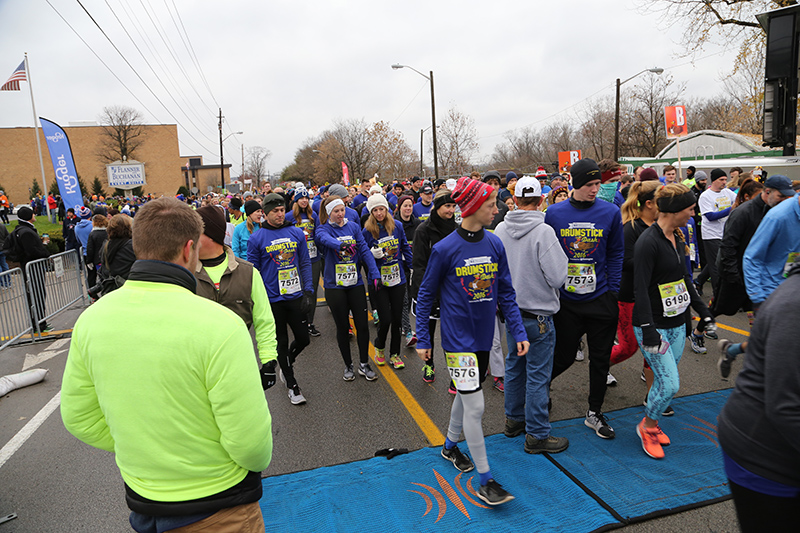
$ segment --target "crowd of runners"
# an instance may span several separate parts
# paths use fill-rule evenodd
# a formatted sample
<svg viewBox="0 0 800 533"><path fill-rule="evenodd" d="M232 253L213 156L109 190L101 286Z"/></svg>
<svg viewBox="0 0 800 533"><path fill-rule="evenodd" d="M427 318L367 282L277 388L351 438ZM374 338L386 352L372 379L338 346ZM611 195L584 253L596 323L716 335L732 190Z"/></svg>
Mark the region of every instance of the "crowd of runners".
<svg viewBox="0 0 800 533"><path fill-rule="evenodd" d="M720 339L715 317L746 311L752 327L758 328L761 305L800 267L800 183L780 175L766 176L759 170L715 169L708 174L690 167L685 181L668 165L661 176L651 167L630 173L615 161L583 159L572 165L569 173L548 175L542 167L533 176L495 171L433 182L418 177L386 185L366 178L356 187L294 185L238 195L177 198L201 216L203 227L194 274L197 294L229 308L254 330L263 390L281 380L293 405L307 403L293 364L314 338L322 335L314 324L320 295L333 319L344 381L379 379L371 364L403 371L412 347L423 362L422 381L447 380L453 399L450 422L441 455L462 472L478 469L481 500L495 506L513 498L492 476L482 430L484 381L505 395L505 436L525 435L525 453L560 453L569 447L568 439L550 434L551 382L577 361L589 359L585 425L601 439L615 439L615 430L602 410L607 387L617 385L610 367L642 353L642 379L648 383L644 417L634 429L647 456L660 460L670 440L659 425L660 418L676 414L671 405L680 385L679 362L687 344L695 353L707 353L709 339L717 340L719 377L726 381L737 358L755 347ZM111 215L94 205L67 216L90 222L76 224L73 231L85 254L94 298L116 291L137 268L135 231L131 234L130 213ZM728 445L743 423L741 415L728 413L719 432L728 475L750 504L759 493L800 499L797 471L777 479L740 444ZM463 433L470 455L456 445ZM753 358L763 360L763 343ZM739 375L752 384L747 368Z"/></svg>

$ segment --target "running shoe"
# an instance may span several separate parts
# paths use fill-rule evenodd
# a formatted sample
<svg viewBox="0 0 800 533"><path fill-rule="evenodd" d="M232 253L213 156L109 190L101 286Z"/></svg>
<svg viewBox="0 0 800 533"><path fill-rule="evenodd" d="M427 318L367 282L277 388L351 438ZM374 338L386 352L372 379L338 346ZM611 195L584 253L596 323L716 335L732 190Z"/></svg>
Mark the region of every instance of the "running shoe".
<svg viewBox="0 0 800 533"><path fill-rule="evenodd" d="M598 436L605 439L611 439L615 438L615 433L613 429L609 424L605 416L602 412L594 412L590 410L586 413L585 424L586 426L594 430L597 435Z"/></svg>
<svg viewBox="0 0 800 533"><path fill-rule="evenodd" d="M718 335L716 331L712 329L713 330L706 329L704 332L704 337L710 339L717 340L719 339Z"/></svg>
<svg viewBox="0 0 800 533"><path fill-rule="evenodd" d="M435 369L431 366L427 364L423 366L423 376L422 378L425 383L433 383L435 380Z"/></svg>
<svg viewBox="0 0 800 533"><path fill-rule="evenodd" d="M309 324L308 327L309 335L313 337L319 337L321 334L317 329L314 324Z"/></svg>
<svg viewBox="0 0 800 533"><path fill-rule="evenodd" d="M579 345L578 349L576 353L575 361L581 362L585 360L584 351L584 344L582 338L579 343Z"/></svg>
<svg viewBox="0 0 800 533"><path fill-rule="evenodd" d="M699 296L703 297L703 284L701 284L696 281L695 280L694 284L697 292Z"/></svg>
<svg viewBox="0 0 800 533"><path fill-rule="evenodd" d="M479 498L489 505L499 505L514 499L514 497L502 488L502 486L493 479L490 479L485 486L482 484L477 494Z"/></svg>
<svg viewBox="0 0 800 533"><path fill-rule="evenodd" d="M363 376L369 381L373 381L377 379L377 376L368 363L359 364L358 373Z"/></svg>
<svg viewBox="0 0 800 533"><path fill-rule="evenodd" d="M637 435L640 437L643 449L648 456L659 460L665 456L662 446L659 441L658 434L658 430L654 428L650 429L644 426L644 419L637 425L636 429Z"/></svg>
<svg viewBox="0 0 800 533"><path fill-rule="evenodd" d="M305 404L306 400L297 384L293 385L295 386L288 390L288 396L290 400L293 405L298 405Z"/></svg>
<svg viewBox="0 0 800 533"><path fill-rule="evenodd" d="M354 337L354 331L352 326L349 326L348 333L349 337L352 338Z"/></svg>
<svg viewBox="0 0 800 533"><path fill-rule="evenodd" d="M663 431L657 423L656 427L655 428L657 431L657 436L658 440L661 445L662 446L666 446L670 445L671 442L669 438Z"/></svg>
<svg viewBox="0 0 800 533"><path fill-rule="evenodd" d="M675 413L674 409L669 404L664 410L662 414L662 416L673 416ZM646 395L642 405L646 408L648 404L647 401L648 395Z"/></svg>
<svg viewBox="0 0 800 533"><path fill-rule="evenodd" d="M452 462L457 469L462 472L468 472L474 469L474 465L468 456L462 453L459 449L457 445L450 449L448 449L443 445L441 452L442 457Z"/></svg>
<svg viewBox="0 0 800 533"><path fill-rule="evenodd" d="M707 353L707 349L704 343L704 337L695 335L692 331L690 337L692 350L696 353L701 354Z"/></svg>
<svg viewBox="0 0 800 533"><path fill-rule="evenodd" d="M504 378L500 377L494 377L493 380L493 388L499 391L504 393Z"/></svg>
<svg viewBox="0 0 800 533"><path fill-rule="evenodd" d="M726 339L720 339L718 342L718 346L721 352L721 354L717 365L722 379L727 381L731 371L732 364L736 357L731 357L728 352L728 348L734 343Z"/></svg>
<svg viewBox="0 0 800 533"><path fill-rule="evenodd" d="M417 341L417 337L414 333L410 331L406 333L406 347L410 348L416 345Z"/></svg>
<svg viewBox="0 0 800 533"><path fill-rule="evenodd" d="M641 373L641 381L646 382L646 378L644 368Z"/></svg>
<svg viewBox="0 0 800 533"><path fill-rule="evenodd" d="M556 437L551 435L543 439L538 439L530 435L526 435L524 447L524 451L529 454L548 453L559 453L565 450L569 447L569 442L567 438L563 437Z"/></svg>
<svg viewBox="0 0 800 533"><path fill-rule="evenodd" d="M352 364L348 365L347 365L344 371L343 378L346 381L352 381L356 378L355 377L353 366Z"/></svg>
<svg viewBox="0 0 800 533"><path fill-rule="evenodd" d="M504 435L509 438L513 438L525 433L525 429L526 425L524 420L522 421L512 420L506 417L505 424Z"/></svg>
<svg viewBox="0 0 800 533"><path fill-rule="evenodd" d="M378 366L383 366L385 363L385 349L381 349L375 348L375 361Z"/></svg>
<svg viewBox="0 0 800 533"><path fill-rule="evenodd" d="M377 310L373 310L372 312L373 322L376 328L379 327L379 318Z"/></svg>
<svg viewBox="0 0 800 533"><path fill-rule="evenodd" d="M454 395L458 392L454 382L451 380L448 390L449 393Z"/></svg>
<svg viewBox="0 0 800 533"><path fill-rule="evenodd" d="M390 356L389 361L391 365L392 365L394 369L400 369L404 368L405 365L399 355L395 354L395 355Z"/></svg>
<svg viewBox="0 0 800 533"><path fill-rule="evenodd" d="M618 383L615 377L609 372L607 375L607 386L613 387L617 386Z"/></svg>

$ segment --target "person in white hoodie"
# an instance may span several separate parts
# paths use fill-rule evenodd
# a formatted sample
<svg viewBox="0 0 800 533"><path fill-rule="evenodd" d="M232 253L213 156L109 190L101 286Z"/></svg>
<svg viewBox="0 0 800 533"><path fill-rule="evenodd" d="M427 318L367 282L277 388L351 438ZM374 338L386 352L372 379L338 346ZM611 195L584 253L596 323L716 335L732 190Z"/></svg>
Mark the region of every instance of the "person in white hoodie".
<svg viewBox="0 0 800 533"><path fill-rule="evenodd" d="M524 177L516 183L514 198L517 209L508 212L503 222L496 227L495 235L501 239L506 250L513 285L516 292L516 299L530 343L530 351L523 357L516 356L516 342L511 331L507 330L509 349L505 362L505 435L512 438L526 432L524 451L528 453L556 453L566 450L569 445L568 438L551 436L548 404L555 343L553 316L560 308L559 289L566 281L568 260L552 228L544 223L545 214L537 210L542 201L542 190L539 181L533 177Z"/></svg>

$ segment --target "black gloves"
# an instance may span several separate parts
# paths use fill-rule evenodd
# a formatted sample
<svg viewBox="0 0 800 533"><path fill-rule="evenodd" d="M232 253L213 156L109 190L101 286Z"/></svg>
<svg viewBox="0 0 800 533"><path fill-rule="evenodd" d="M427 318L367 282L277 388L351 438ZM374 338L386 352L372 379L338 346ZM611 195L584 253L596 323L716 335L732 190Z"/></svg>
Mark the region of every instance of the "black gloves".
<svg viewBox="0 0 800 533"><path fill-rule="evenodd" d="M260 370L262 385L263 389L266 390L275 385L277 377L276 374L276 365L277 361L273 360L262 365Z"/></svg>
<svg viewBox="0 0 800 533"><path fill-rule="evenodd" d="M303 315L307 315L312 309L315 304L314 300L314 296L313 292L305 291L301 297L301 301L300 310Z"/></svg>

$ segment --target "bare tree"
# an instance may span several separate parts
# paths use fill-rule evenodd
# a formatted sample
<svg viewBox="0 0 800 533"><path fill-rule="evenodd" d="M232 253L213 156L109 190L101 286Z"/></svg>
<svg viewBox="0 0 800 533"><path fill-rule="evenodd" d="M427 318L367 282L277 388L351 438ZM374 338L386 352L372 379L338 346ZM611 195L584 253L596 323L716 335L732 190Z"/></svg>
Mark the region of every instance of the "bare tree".
<svg viewBox="0 0 800 533"><path fill-rule="evenodd" d="M579 113L578 144L581 148L583 156L592 158L598 161L608 157L612 157L614 145L614 134L615 104L613 99L609 94L608 96L590 100Z"/></svg>
<svg viewBox="0 0 800 533"><path fill-rule="evenodd" d="M245 165L244 174L254 180L253 184L256 188L260 188L262 179L267 176L267 162L272 155L271 151L261 146L255 146L247 149L247 155L245 161Z"/></svg>
<svg viewBox="0 0 800 533"><path fill-rule="evenodd" d="M439 125L437 134L439 163L445 175L463 175L472 169L471 161L477 154L479 150L479 145L477 141L478 134L472 117L459 111L456 106L452 106L448 111Z"/></svg>
<svg viewBox="0 0 800 533"><path fill-rule="evenodd" d="M340 151L343 155L342 160L347 164L352 180L359 180L365 177L371 177L370 170L374 163L375 154L370 139L369 125L362 119L336 119L334 123L334 127L329 134L340 146Z"/></svg>
<svg viewBox="0 0 800 533"><path fill-rule="evenodd" d="M620 143L624 151L630 155L655 157L658 153L667 143L664 119L664 107L677 104L685 89L685 84L676 85L671 75L658 76L654 74L648 74L641 80L625 98L625 125L624 132L621 126Z"/></svg>
<svg viewBox="0 0 800 533"><path fill-rule="evenodd" d="M103 131L100 148L97 154L106 164L118 160L135 159L137 149L144 143L145 129L142 123L142 114L135 109L124 106L111 106L104 108L99 120L103 127Z"/></svg>
<svg viewBox="0 0 800 533"><path fill-rule="evenodd" d="M523 170L543 164L546 159L546 145L541 134L530 127L525 127L520 129L507 132L504 135L505 140L502 144L496 145L491 160L491 167L496 168L502 168Z"/></svg>
<svg viewBox="0 0 800 533"><path fill-rule="evenodd" d="M413 173L419 162L417 154L408 144L400 132L391 128L388 123L382 121L374 124L370 129L370 136L374 157L374 161L371 172L380 176L382 182L386 183L404 178Z"/></svg>

